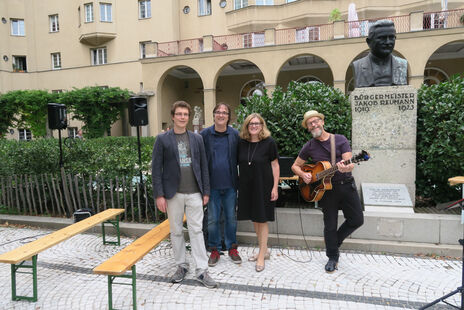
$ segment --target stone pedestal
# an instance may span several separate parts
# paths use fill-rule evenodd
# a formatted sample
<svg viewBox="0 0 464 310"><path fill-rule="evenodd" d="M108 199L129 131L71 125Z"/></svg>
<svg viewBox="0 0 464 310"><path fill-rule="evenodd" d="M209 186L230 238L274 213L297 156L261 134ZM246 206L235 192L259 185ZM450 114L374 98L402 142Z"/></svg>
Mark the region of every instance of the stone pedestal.
<svg viewBox="0 0 464 310"><path fill-rule="evenodd" d="M406 184L413 206L415 199L416 147L417 94L417 90L410 86L391 86L384 87L357 88L349 95L352 109L352 141L353 155L363 150L370 152L371 158L368 162L362 163L353 172L359 187L362 183L381 183Z"/></svg>

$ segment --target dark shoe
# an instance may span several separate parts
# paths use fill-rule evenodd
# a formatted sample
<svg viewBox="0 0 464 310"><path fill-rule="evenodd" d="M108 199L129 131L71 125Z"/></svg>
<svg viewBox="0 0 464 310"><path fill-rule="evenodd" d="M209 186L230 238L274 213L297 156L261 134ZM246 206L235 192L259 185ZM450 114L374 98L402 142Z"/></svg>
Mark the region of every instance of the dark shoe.
<svg viewBox="0 0 464 310"><path fill-rule="evenodd" d="M207 272L208 271L206 271L197 277L196 276L196 280L203 284L205 287L210 288L215 288L218 286L217 282L216 282L211 278Z"/></svg>
<svg viewBox="0 0 464 310"><path fill-rule="evenodd" d="M175 273L171 276L170 281L173 283L178 283L184 280L186 274L188 270L186 268L179 266L178 267Z"/></svg>
<svg viewBox="0 0 464 310"><path fill-rule="evenodd" d="M218 262L220 258L220 253L219 253L216 248L212 249L208 262L208 266L212 267L217 265Z"/></svg>
<svg viewBox="0 0 464 310"><path fill-rule="evenodd" d="M234 263L237 264L241 264L242 262L242 260L237 249L237 245L235 243L229 250L228 252L229 256Z"/></svg>
<svg viewBox="0 0 464 310"><path fill-rule="evenodd" d="M329 259L329 260L325 266L325 271L328 273L332 273L336 270L338 270L338 262L334 259Z"/></svg>

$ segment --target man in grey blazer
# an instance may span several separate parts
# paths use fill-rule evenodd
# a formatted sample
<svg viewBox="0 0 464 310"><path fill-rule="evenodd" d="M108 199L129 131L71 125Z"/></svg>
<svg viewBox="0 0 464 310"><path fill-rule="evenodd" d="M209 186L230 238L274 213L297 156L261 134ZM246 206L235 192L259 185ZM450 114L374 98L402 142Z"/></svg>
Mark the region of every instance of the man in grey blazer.
<svg viewBox="0 0 464 310"><path fill-rule="evenodd" d="M370 53L365 57L353 62L354 73L355 77L355 87L369 87L380 86L403 85L407 85L407 60L395 56L391 54L394 48L396 39L396 32L393 21L388 20L379 20L369 27L369 33L366 41L370 49Z"/></svg>
<svg viewBox="0 0 464 310"><path fill-rule="evenodd" d="M170 225L171 240L177 271L171 276L171 282L178 283L183 281L188 270L186 259L185 239L183 233L183 216L186 215L192 255L196 265L196 280L209 288L217 287L217 283L207 273L208 261L202 230L203 212L203 206L208 203L210 192L208 165L203 140L201 136L186 129L191 111L190 105L184 101L177 101L172 105L171 114L174 125L172 129L157 136L153 150L152 161L152 180L156 205L160 211L167 212Z"/></svg>

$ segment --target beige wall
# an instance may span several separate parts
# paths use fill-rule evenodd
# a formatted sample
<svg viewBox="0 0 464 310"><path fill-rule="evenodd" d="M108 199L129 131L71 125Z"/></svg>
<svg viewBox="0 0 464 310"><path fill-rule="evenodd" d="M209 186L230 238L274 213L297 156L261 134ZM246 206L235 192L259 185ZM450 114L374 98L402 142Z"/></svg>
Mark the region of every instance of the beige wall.
<svg viewBox="0 0 464 310"><path fill-rule="evenodd" d="M342 19L346 19L350 0L301 0L287 4L282 0L275 0L275 6L255 6L233 11L233 1L229 0L225 9L219 7L219 1L212 0L212 14L208 16L198 16L198 0L186 0L152 1L151 19L138 19L138 1L125 1L107 0L103 2L113 4L112 23L99 22L99 1L83 0L0 0L0 15L7 20L6 24L0 23L0 92L19 89L66 90L88 86L118 86L136 93L142 90L154 92L154 96L149 98L150 124L148 128L151 135L157 134L161 129L162 122L170 122L169 110L164 107L179 99L184 99L195 105L204 106L206 124L212 124L211 109L217 101L224 101L236 107L239 101L239 92L244 83L255 78L263 79L271 90L277 85L286 86L290 80L309 74L317 76L326 83L344 90L349 66L355 57L367 48L364 38L345 39L215 52L140 60L139 41L164 42L199 38L209 35L222 35L253 31L262 31L266 28L287 28L327 23L331 9L338 8L342 13ZM452 29L399 33L395 50L409 60L410 82L416 87L420 86L424 69L430 56L441 46L454 40L463 40L463 27ZM398 15L407 15L414 11L440 11L441 0L418 1L414 0L361 0L355 2L359 18L374 18ZM329 69L310 69L301 71L281 72L281 68L294 56L311 54L321 57L328 65ZM258 77L247 75L222 76L222 69L230 63L244 60L252 62L258 67ZM197 72L197 76L188 80L189 88L185 89L185 81L168 75L169 70L177 66L189 66ZM463 59L455 61L432 61L433 65L451 74L464 71ZM91 48L107 47L108 65L91 66ZM27 55L28 73L12 73L12 55ZM10 18L25 19L25 37L19 37L10 35ZM85 24L84 19L84 3L94 2L94 22ZM60 32L50 33L48 15L59 14ZM51 53L61 52L62 70L51 70ZM464 8L462 0L448 0L448 9ZM112 134L122 134L127 125L115 124ZM95 46L80 40L82 36L98 41ZM190 6L190 14L184 14L182 10L186 5ZM9 57L8 61L3 61L3 55ZM78 10L80 6L81 12L79 21Z"/></svg>

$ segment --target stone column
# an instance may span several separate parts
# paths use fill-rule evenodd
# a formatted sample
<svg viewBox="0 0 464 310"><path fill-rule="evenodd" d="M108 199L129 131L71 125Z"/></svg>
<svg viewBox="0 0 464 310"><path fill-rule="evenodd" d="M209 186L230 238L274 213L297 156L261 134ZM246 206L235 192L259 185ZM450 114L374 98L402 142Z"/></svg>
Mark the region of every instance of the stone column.
<svg viewBox="0 0 464 310"><path fill-rule="evenodd" d="M205 128L210 126L213 125L214 121L212 116L213 110L216 104L216 90L214 89L204 89L204 117L205 125L204 123Z"/></svg>
<svg viewBox="0 0 464 310"><path fill-rule="evenodd" d="M346 81L344 80L334 80L334 88L338 88L340 90L345 94L345 87L346 87L345 85Z"/></svg>
<svg viewBox="0 0 464 310"><path fill-rule="evenodd" d="M213 51L213 36L211 35L206 35L204 36L203 37L203 52L206 52Z"/></svg>
<svg viewBox="0 0 464 310"><path fill-rule="evenodd" d="M147 98L148 108L148 120L149 120L148 124L149 136L155 136L159 133L161 132L161 98L160 94L155 95L157 96L151 96Z"/></svg>
<svg viewBox="0 0 464 310"><path fill-rule="evenodd" d="M156 42L150 42L145 45L145 50L146 58L152 58L157 56L158 47L158 43Z"/></svg>
<svg viewBox="0 0 464 310"><path fill-rule="evenodd" d="M270 28L272 29L265 29L265 45L275 45L275 34L276 32L274 28Z"/></svg>
<svg viewBox="0 0 464 310"><path fill-rule="evenodd" d="M424 13L423 11L420 11L416 12L412 12L409 14L410 22L410 31L419 31L423 30L423 17Z"/></svg>
<svg viewBox="0 0 464 310"><path fill-rule="evenodd" d="M333 39L341 39L345 37L345 22L343 21L336 21L334 22L333 23Z"/></svg>

